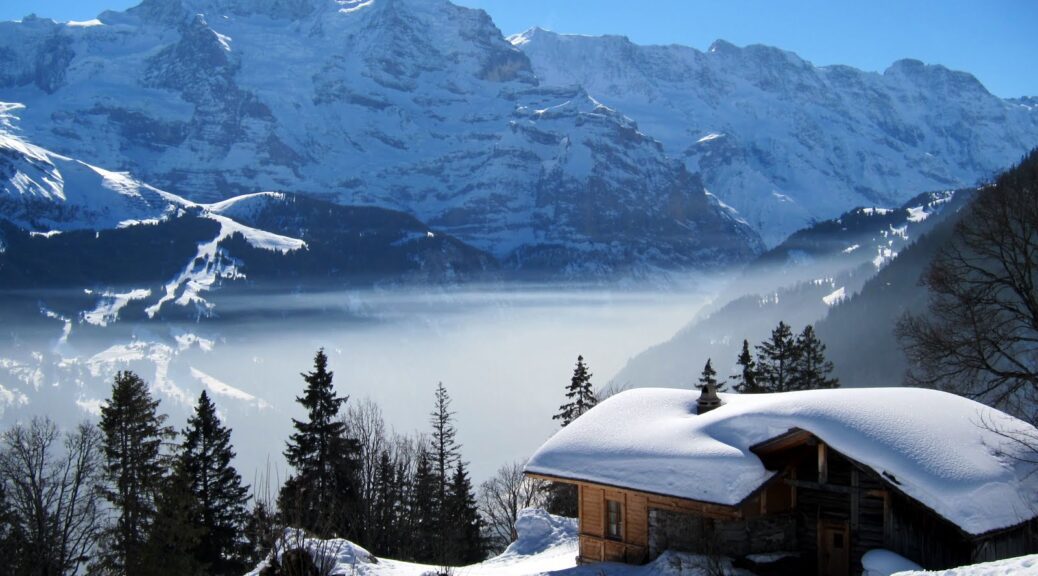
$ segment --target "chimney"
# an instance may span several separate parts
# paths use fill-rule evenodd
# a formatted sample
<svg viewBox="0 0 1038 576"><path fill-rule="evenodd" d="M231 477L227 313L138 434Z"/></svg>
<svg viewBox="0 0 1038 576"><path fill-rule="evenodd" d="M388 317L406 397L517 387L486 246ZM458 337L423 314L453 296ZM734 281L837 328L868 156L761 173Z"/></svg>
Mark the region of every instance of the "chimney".
<svg viewBox="0 0 1038 576"><path fill-rule="evenodd" d="M722 401L717 395L715 385L711 383L706 385L701 388L701 394L697 402L699 416L700 415L704 414L722 405Z"/></svg>

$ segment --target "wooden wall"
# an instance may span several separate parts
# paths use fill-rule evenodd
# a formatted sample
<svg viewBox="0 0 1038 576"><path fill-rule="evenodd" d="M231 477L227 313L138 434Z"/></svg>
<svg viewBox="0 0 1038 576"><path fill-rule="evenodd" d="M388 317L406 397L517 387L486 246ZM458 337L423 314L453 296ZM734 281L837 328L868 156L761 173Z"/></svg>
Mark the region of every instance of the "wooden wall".
<svg viewBox="0 0 1038 576"><path fill-rule="evenodd" d="M580 547L579 558L581 562L613 561L640 563L649 560L650 510L661 510L686 513L709 518L729 519L741 517L740 511L734 508L627 490L585 483L580 483L579 488ZM622 521L623 533L621 540L613 540L606 537L607 527L606 500L618 501L622 506Z"/></svg>
<svg viewBox="0 0 1038 576"><path fill-rule="evenodd" d="M612 561L639 563L647 560L648 526L648 512L646 495L640 493L586 484L580 484L579 489L580 540L580 558L581 562ZM621 505L622 515L622 539L613 540L606 537L607 524L606 507L606 500L618 501Z"/></svg>
<svg viewBox="0 0 1038 576"><path fill-rule="evenodd" d="M1020 526L983 537L974 540L971 552L971 563L979 563L1031 554L1038 552L1038 520L1033 520Z"/></svg>

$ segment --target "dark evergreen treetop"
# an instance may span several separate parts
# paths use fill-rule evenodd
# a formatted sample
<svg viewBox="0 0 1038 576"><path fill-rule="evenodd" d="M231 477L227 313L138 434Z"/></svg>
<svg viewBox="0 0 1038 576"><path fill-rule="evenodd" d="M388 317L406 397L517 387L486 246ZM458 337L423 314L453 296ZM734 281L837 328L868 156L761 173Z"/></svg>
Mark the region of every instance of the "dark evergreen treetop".
<svg viewBox="0 0 1038 576"><path fill-rule="evenodd" d="M750 353L749 348L748 341L744 339L742 349L737 360L737 364L741 367L741 371L738 377L738 381L734 386L735 391L742 393L757 393L762 391L757 383L756 364Z"/></svg>
<svg viewBox="0 0 1038 576"><path fill-rule="evenodd" d="M358 509L359 501L358 471L360 446L358 441L345 437L346 424L338 418L339 409L348 399L338 397L333 387L333 374L327 368L327 357L322 349L315 354L313 371L302 374L306 385L304 395L295 399L307 409L308 421L292 420L296 431L291 435L285 451L286 460L295 470L295 474L286 481L279 495L278 507L283 519L294 525L308 530L321 537L336 535L357 539L362 537L363 527Z"/></svg>
<svg viewBox="0 0 1038 576"><path fill-rule="evenodd" d="M231 442L231 430L220 423L215 406L204 390L184 431L180 460L189 488L198 502L199 524L205 531L205 537L199 544L197 559L201 565L207 566L210 573L216 575L242 574L247 568L243 560L244 552L240 535L248 516L247 503L249 499L248 487L242 485L242 478L231 463L235 455Z"/></svg>
<svg viewBox="0 0 1038 576"><path fill-rule="evenodd" d="M472 485L464 464L458 461L450 481L448 494L444 509L444 517L443 528L447 536L446 541L447 565L468 565L484 559L486 548L482 532L483 524L473 491Z"/></svg>
<svg viewBox="0 0 1038 576"><path fill-rule="evenodd" d="M106 540L95 567L105 573L128 575L142 573L142 554L148 530L155 517L157 495L162 488L168 462L163 453L163 444L174 436L173 430L165 425L166 416L158 413L159 401L152 399L146 383L132 371L120 371L115 377L111 397L101 408L100 428L103 434L106 484L101 493L115 511L114 523L106 531Z"/></svg>
<svg viewBox="0 0 1038 576"><path fill-rule="evenodd" d="M416 467L408 504L409 514L413 529L411 534L412 544L412 557L418 562L430 562L438 560L436 544L440 541L439 527L439 518L436 503L439 487L428 449L424 442L420 445L416 460Z"/></svg>
<svg viewBox="0 0 1038 576"><path fill-rule="evenodd" d="M450 398L441 381L438 385L435 395L435 406L430 416L432 428L431 457L436 489L433 507L435 520L437 527L437 547L439 554L437 561L441 564L447 564L449 559L449 528L445 513L449 496L450 469L455 463L460 461L460 447L455 440L456 432L453 423L454 412L450 411Z"/></svg>
<svg viewBox="0 0 1038 576"><path fill-rule="evenodd" d="M715 391L724 391L726 386L726 382L719 382L716 378L716 372L711 363L711 359L708 358L699 379L698 384L699 388L703 389L709 385L712 385Z"/></svg>
<svg viewBox="0 0 1038 576"><path fill-rule="evenodd" d="M839 387L838 379L830 377L834 368L832 363L825 358L825 345L820 341L811 325L807 325L796 340L797 359L793 389L801 390L831 388Z"/></svg>
<svg viewBox="0 0 1038 576"><path fill-rule="evenodd" d="M792 386L795 382L798 351L795 340L788 325L780 321L778 325L772 332L770 340L766 340L756 347L757 351L757 367L756 378L759 389L763 392L782 392L792 390Z"/></svg>
<svg viewBox="0 0 1038 576"><path fill-rule="evenodd" d="M332 439L342 436L346 425L337 418L340 407L349 399L338 397L333 387L333 373L327 370L327 357L322 347L316 354L314 360L314 371L301 374L307 385L303 396L295 398L308 412L307 422L292 419L296 432L292 433L284 454L288 463L301 473L310 471L327 470Z"/></svg>
<svg viewBox="0 0 1038 576"><path fill-rule="evenodd" d="M442 487L441 496L445 494L449 469L460 459L460 447L456 441L456 430L453 423L454 412L450 410L451 399L441 381L438 385L435 395L435 402L434 409L430 416L432 428L432 459Z"/></svg>
<svg viewBox="0 0 1038 576"><path fill-rule="evenodd" d="M559 407L559 413L552 417L556 420L560 420L563 428L596 405L597 401L591 381L592 375L585 364L582 356L578 356L577 363L569 385L566 390L565 396L568 401Z"/></svg>
<svg viewBox="0 0 1038 576"><path fill-rule="evenodd" d="M212 573L199 558L199 550L205 539L209 536L206 529L199 521L202 510L198 499L191 488L191 480L184 469L182 461L178 461L170 475L165 479L163 489L157 498L155 519L149 528L148 537L142 553L142 564L139 572L133 572L134 576L207 576Z"/></svg>

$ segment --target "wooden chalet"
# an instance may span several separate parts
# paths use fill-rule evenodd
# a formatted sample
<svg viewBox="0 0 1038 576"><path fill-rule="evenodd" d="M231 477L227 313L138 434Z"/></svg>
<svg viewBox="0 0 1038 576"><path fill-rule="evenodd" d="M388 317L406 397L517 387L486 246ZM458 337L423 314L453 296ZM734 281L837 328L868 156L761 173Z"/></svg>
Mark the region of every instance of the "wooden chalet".
<svg viewBox="0 0 1038 576"><path fill-rule="evenodd" d="M1023 494L1021 501L1036 505L994 524L1005 524L992 529L975 515L949 519L912 495L920 493L919 486L904 484L917 479L901 479L886 467L867 464L829 445L823 432L815 433L793 426L747 445L746 459L752 458L764 471L739 502L717 502L709 489L698 499L674 481L683 475L663 462L659 467L661 480L625 482L622 474L609 479L593 472L583 475L579 465L568 473L558 467L539 466L536 454L526 472L531 476L576 485L579 497L579 562L608 561L643 563L671 550L729 557L757 574L817 574L821 576L847 576L862 573L861 557L871 549L889 549L929 569L947 568L1038 552L1038 503L1034 494ZM696 410L700 415L721 404L711 389L700 396ZM918 458L919 454L895 455L894 457ZM827 391L834 400L840 396L838 391ZM646 460L635 452L632 462ZM565 451L557 450L560 460L564 461ZM993 499L1005 499L1001 494L990 494ZM604 453L617 452L614 445ZM675 489L660 488L670 483ZM978 495L985 487L977 485Z"/></svg>

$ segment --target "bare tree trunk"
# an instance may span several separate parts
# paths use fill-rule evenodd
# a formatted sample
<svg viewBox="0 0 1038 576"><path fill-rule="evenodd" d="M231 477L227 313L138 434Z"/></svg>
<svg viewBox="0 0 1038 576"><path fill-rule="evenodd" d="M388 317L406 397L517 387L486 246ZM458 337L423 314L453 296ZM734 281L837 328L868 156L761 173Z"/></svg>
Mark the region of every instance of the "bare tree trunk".
<svg viewBox="0 0 1038 576"><path fill-rule="evenodd" d="M484 482L480 487L478 500L480 511L486 523L487 536L493 551L500 552L517 538L515 526L519 511L526 508L544 506L546 481L529 478L523 474L524 461L517 461L502 466L493 477Z"/></svg>

